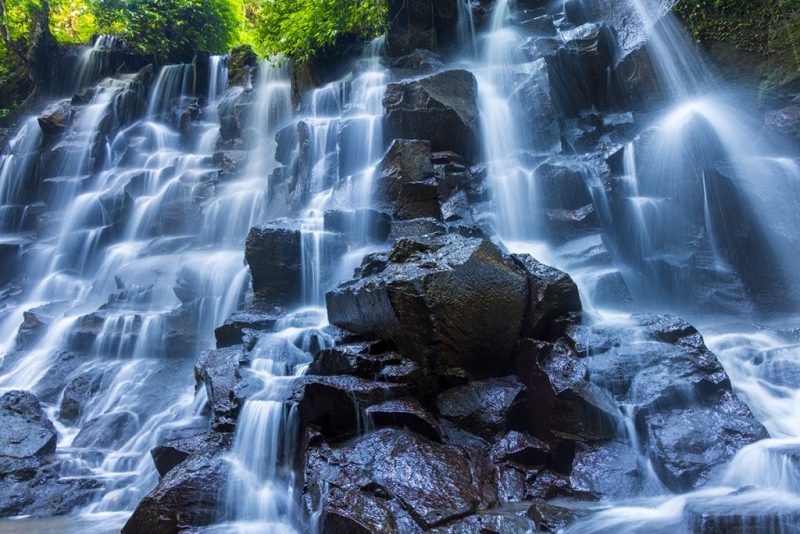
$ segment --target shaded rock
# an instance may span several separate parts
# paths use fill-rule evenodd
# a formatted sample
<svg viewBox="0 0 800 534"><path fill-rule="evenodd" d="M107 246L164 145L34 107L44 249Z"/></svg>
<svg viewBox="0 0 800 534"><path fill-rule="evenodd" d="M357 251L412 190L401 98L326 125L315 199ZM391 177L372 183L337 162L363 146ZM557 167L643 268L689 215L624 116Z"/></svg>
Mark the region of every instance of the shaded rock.
<svg viewBox="0 0 800 534"><path fill-rule="evenodd" d="M408 392L408 388L401 384L393 384L366 380L351 376L306 376L297 381L288 402L296 405L297 415L302 425L316 425L328 437L344 437L366 427L366 421L363 411L369 406L405 396Z"/></svg>
<svg viewBox="0 0 800 534"><path fill-rule="evenodd" d="M122 530L122 534L170 534L213 523L217 519L228 474L228 463L223 456L229 445L227 441L221 440L218 447L210 447L189 457L172 469L162 478L157 487L141 500Z"/></svg>
<svg viewBox="0 0 800 534"><path fill-rule="evenodd" d="M441 441L435 420L422 406L415 398L407 397L402 399L392 400L370 406L366 410L366 415L375 428L388 427L406 428L431 440Z"/></svg>
<svg viewBox="0 0 800 534"><path fill-rule="evenodd" d="M20 391L10 391L0 396L0 471L7 473L17 470L16 468L33 465L25 461L41 459L54 453L56 449L57 436L55 428L52 423L46 416L37 398L31 393Z"/></svg>
<svg viewBox="0 0 800 534"><path fill-rule="evenodd" d="M496 492L491 483L491 471L484 459L472 455L457 447L435 443L409 432L392 429L382 429L365 436L345 447L330 449L324 443L311 445L306 454L306 488L313 499L322 500L322 509L348 520L346 524L363 524L370 519L359 515L364 505L349 507L347 501L330 501L326 494L337 490L350 491L361 495L350 497L350 502L360 503L364 498L373 502L371 509L379 509L385 525L397 525L404 532L416 532L434 527L492 505L496 500ZM328 492L320 491L324 484Z"/></svg>
<svg viewBox="0 0 800 534"><path fill-rule="evenodd" d="M84 409L85 404L93 398L100 390L102 386L104 373L99 370L92 370L81 374L69 382L64 390L59 411L59 419L66 424L73 425L79 421Z"/></svg>
<svg viewBox="0 0 800 534"><path fill-rule="evenodd" d="M302 297L302 237L299 224L289 219L282 219L266 224L251 228L245 244L245 260L250 267L253 289L257 297L268 306L289 306L299 303Z"/></svg>
<svg viewBox="0 0 800 534"><path fill-rule="evenodd" d="M528 428L531 434L553 446L557 443L557 436L585 440L600 440L613 438L616 434L616 420L613 414L617 413L616 405L607 393L589 381L589 373L585 363L580 359L566 340L562 338L552 345L527 339L522 342L517 360L518 375L529 391L529 404L538 408L529 415Z"/></svg>
<svg viewBox="0 0 800 534"><path fill-rule="evenodd" d="M441 69L444 65L441 60L438 54L426 49L417 49L412 52L404 56L391 60L390 67L394 69L409 70L419 72L427 72Z"/></svg>
<svg viewBox="0 0 800 534"><path fill-rule="evenodd" d="M202 383L205 387L212 413L212 429L220 431L231 431L235 425L243 400L236 391L241 379L239 370L246 361L247 357L243 345L237 345L203 353L196 364L194 372L198 384Z"/></svg>
<svg viewBox="0 0 800 534"><path fill-rule="evenodd" d="M131 412L122 411L108 413L86 422L73 440L72 446L82 448L92 447L101 448L118 448L135 435L139 428L139 421L137 416Z"/></svg>
<svg viewBox="0 0 800 534"><path fill-rule="evenodd" d="M475 434L485 438L491 438L498 433L507 430L515 421L518 425L520 419L524 419L527 406L524 386L512 377L507 378L470 382L464 385L443 392L436 398L436 405L439 415Z"/></svg>
<svg viewBox="0 0 800 534"><path fill-rule="evenodd" d="M394 341L402 354L438 369L461 367L480 376L503 374L523 325L528 299L528 284L526 275L493 244L484 239L447 235L399 240L390 255L361 278L343 284L326 295L329 319L333 324L354 332Z"/></svg>
<svg viewBox="0 0 800 534"><path fill-rule="evenodd" d="M150 452L159 475L163 477L170 471L188 458L200 455L211 456L228 447L231 441L231 434L212 432L181 439L173 440L153 448Z"/></svg>
<svg viewBox="0 0 800 534"><path fill-rule="evenodd" d="M41 116L38 117L38 122L44 136L50 139L54 138L62 134L66 131L66 127L72 111L70 100L65 100L54 103L44 110Z"/></svg>
<svg viewBox="0 0 800 534"><path fill-rule="evenodd" d="M388 4L388 19L390 23L386 38L386 51L388 56L396 57L411 53L418 49L436 50L442 45L446 46L455 43L457 32L456 28L458 13L455 0L443 0L436 2L428 2L424 0L390 0Z"/></svg>
<svg viewBox="0 0 800 534"><path fill-rule="evenodd" d="M247 344L255 339L254 332L271 331L279 318L274 314L251 311L235 313L228 318L223 325L216 328L214 332L217 343L217 348L225 348L244 343Z"/></svg>
<svg viewBox="0 0 800 534"><path fill-rule="evenodd" d="M537 339L554 339L559 335L558 326L554 321L557 317L580 311L581 307L580 295L577 286L568 274L539 262L529 255L512 255L513 260L523 268L529 283L528 303L521 336Z"/></svg>
<svg viewBox="0 0 800 534"><path fill-rule="evenodd" d="M386 113L387 134L389 139L422 139L430 142L433 151L442 151L451 150L463 155L467 160L471 161L478 156L477 144L479 126L477 100L477 83L473 74L462 70L451 70L423 78L389 84L384 95L383 103Z"/></svg>
<svg viewBox="0 0 800 534"><path fill-rule="evenodd" d="M490 456L494 462L512 462L528 466L545 466L549 463L550 455L550 447L543 442L525 433L512 430L501 435L496 441L492 447Z"/></svg>
<svg viewBox="0 0 800 534"><path fill-rule="evenodd" d="M375 190L375 197L378 204L399 219L432 218L441 219L441 213L438 198L438 188L432 179L433 173L430 141L395 139L379 165L380 178Z"/></svg>
<svg viewBox="0 0 800 534"><path fill-rule="evenodd" d="M371 209L346 210L329 210L324 213L324 230L344 234L352 238L364 238L369 241L384 242L388 238L391 228L391 218L387 213Z"/></svg>

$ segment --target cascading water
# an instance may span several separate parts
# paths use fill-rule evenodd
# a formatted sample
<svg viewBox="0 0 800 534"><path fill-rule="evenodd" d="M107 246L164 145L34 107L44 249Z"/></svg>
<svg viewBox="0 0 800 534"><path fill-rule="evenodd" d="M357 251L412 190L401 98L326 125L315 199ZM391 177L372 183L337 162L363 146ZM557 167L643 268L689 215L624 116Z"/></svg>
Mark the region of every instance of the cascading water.
<svg viewBox="0 0 800 534"><path fill-rule="evenodd" d="M226 82L225 59L212 56L206 110L211 120L195 120L190 131L176 129L181 114L194 100L191 96L192 65L165 66L159 73L145 101L142 82L131 74L100 82L87 103L73 108L66 132L52 150L52 161L45 177L37 240L31 241L32 217L15 206L32 203L32 184L12 177L33 176L28 155L52 140L43 139L35 119L27 120L2 161L4 229L13 243L29 243L19 260L25 283L15 305L3 309L3 367L0 376L1 389L27 389L37 392L59 427L59 472L64 481L84 481L93 495L77 523L104 532L119 526L143 495L157 483L148 452L165 432L193 424L204 404L204 395L195 396L189 380L196 351L210 345L213 328L239 307L250 278L241 258L244 235L260 214L256 212L207 239L204 228L218 228L218 205L236 211L244 200L234 181L215 188L216 169L211 160L218 131L216 107ZM16 331L24 316L40 321L42 333L23 343ZM101 38L86 56L115 43ZM132 123L119 122L135 114L137 106L145 118ZM74 409L75 394L85 396Z"/></svg>
<svg viewBox="0 0 800 534"><path fill-rule="evenodd" d="M304 156L309 163L306 169L303 204L298 226L301 234L302 307L280 320L273 328L274 333L260 337L250 356L249 372L258 392L248 398L241 409L230 457L231 470L220 524L210 528L214 532L303 532L293 493L294 476L290 453L296 449L295 415L287 407L286 401L297 378L303 374L315 351L332 344L332 339L323 330L327 323L324 301L325 292L348 275L364 255L374 250L367 236L368 222L361 212L370 206L370 196L377 164L383 152L382 99L387 76L379 61L383 40L378 40L368 47L360 75L333 82L311 92L301 106L298 120L287 127L288 113L278 113L279 120L267 120L273 127L286 126L277 138L293 131L309 140ZM255 88L257 109L271 112L289 104L289 88L285 71L281 80L273 80L267 72L277 72L267 63L261 63ZM345 208L346 228L355 238L349 247L336 240L342 237L325 229L324 211L333 207ZM263 173L277 166L275 161L261 161L246 172ZM267 199L267 212L286 208ZM292 154L284 161L294 166L300 154ZM265 124L256 110L256 124ZM274 83L279 83L282 90L276 90Z"/></svg>
<svg viewBox="0 0 800 534"><path fill-rule="evenodd" d="M800 445L795 418L798 385L794 379L798 350L791 322L767 323L796 310L796 258L798 187L796 161L780 155L781 142L770 138L763 143L770 151L753 142L754 133L760 130L710 72L672 15L665 16L646 0L630 0L649 37L648 54L671 105L652 126L622 148L621 175L608 179L602 162L578 156L549 157L545 163L529 154L552 154L551 148L525 140L517 96L523 90L514 74L535 71L521 50L517 29L510 25L512 2L497 1L487 33L478 41L483 44L482 61L471 67L478 80L484 151L492 182L498 235L510 249L530 253L572 274L580 288L589 320L586 331L617 331L646 354L648 341L637 341L637 326L619 315L626 310L676 310L704 327L707 343L724 364L735 387L774 437L744 448L708 490L672 498L654 473L646 450L641 450L628 405L620 404L619 422L621 437L630 441L644 485L628 497L643 499L629 506L612 506L577 523L568 532L640 532L646 530L680 531L694 528L685 523L688 509L706 508L765 523L751 526L759 532L791 532L798 504L796 451ZM572 222L580 220L582 210L599 218L598 235L562 236L558 224L568 212ZM611 279L622 280L632 294L607 290ZM566 41L579 31L567 27L558 31ZM605 246L612 261L592 258ZM742 321L754 320L764 325L756 332ZM755 489L734 495L730 492L750 485ZM734 319L718 325L720 314Z"/></svg>

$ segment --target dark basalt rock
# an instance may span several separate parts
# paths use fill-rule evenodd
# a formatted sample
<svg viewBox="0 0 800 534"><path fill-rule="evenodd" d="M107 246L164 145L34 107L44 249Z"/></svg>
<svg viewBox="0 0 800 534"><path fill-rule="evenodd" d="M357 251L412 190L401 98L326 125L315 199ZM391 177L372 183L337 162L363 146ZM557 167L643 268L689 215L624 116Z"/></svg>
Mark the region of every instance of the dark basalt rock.
<svg viewBox="0 0 800 534"><path fill-rule="evenodd" d="M379 165L380 177L375 193L376 200L381 207L391 212L394 217L401 219L430 218L441 219L441 212L438 199L438 189L433 179L433 166L431 160L431 146L429 141L415 140L395 139Z"/></svg>
<svg viewBox="0 0 800 534"><path fill-rule="evenodd" d="M156 488L143 498L123 528L122 534L172 534L211 524L216 520L228 474L228 463L223 456L230 445L230 436L219 435L205 438L206 442L189 456L165 474Z"/></svg>
<svg viewBox="0 0 800 534"><path fill-rule="evenodd" d="M55 428L50 420L46 416L36 396L30 393L21 391L11 391L0 396L0 464L4 473L8 473L22 467L34 465L41 459L53 454L56 448L57 436Z"/></svg>
<svg viewBox="0 0 800 534"><path fill-rule="evenodd" d="M541 263L528 255L512 255L513 260L524 269L529 284L528 303L521 336L537 339L555 339L560 334L558 325L555 321L558 317L581 311L580 295L577 286L569 275L559 270Z"/></svg>
<svg viewBox="0 0 800 534"><path fill-rule="evenodd" d="M206 389L212 414L212 429L220 431L231 431L234 426L243 401L237 389L241 379L240 369L248 359L243 345L233 346L203 353L195 366L195 377L198 384L203 384Z"/></svg>
<svg viewBox="0 0 800 534"><path fill-rule="evenodd" d="M777 110L770 111L765 114L765 125L771 130L799 144L800 144L800 105L793 104Z"/></svg>
<svg viewBox="0 0 800 534"><path fill-rule="evenodd" d="M461 70L450 70L422 78L389 84L384 95L383 103L386 113L387 139L421 139L429 141L433 151L453 151L463 155L470 162L478 156L477 142L479 126L477 100L477 81L471 73Z"/></svg>
<svg viewBox="0 0 800 534"><path fill-rule="evenodd" d="M235 313L231 316L220 326L214 330L217 343L217 348L224 348L242 344L248 345L256 340L258 331L259 332L272 330L279 317L275 314L252 311Z"/></svg>
<svg viewBox="0 0 800 534"><path fill-rule="evenodd" d="M231 440L231 434L213 432L180 439L172 440L151 449L151 455L159 475L163 477L174 468L190 457L203 456L211 456L228 447Z"/></svg>
<svg viewBox="0 0 800 534"><path fill-rule="evenodd" d="M250 229L245 245L245 259L250 267L253 289L257 297L267 306L291 306L298 303L302 297L302 237L299 224L289 219L284 219Z"/></svg>
<svg viewBox="0 0 800 534"><path fill-rule="evenodd" d="M443 392L436 398L436 406L440 416L477 435L489 439L498 433L507 430L514 421L518 424L525 416L527 405L524 386L513 377L472 382Z"/></svg>
<svg viewBox="0 0 800 534"><path fill-rule="evenodd" d="M74 424L78 422L83 412L85 403L92 399L100 390L103 385L103 379L104 373L99 370L91 370L79 375L69 382L63 393L59 413L59 419L66 424Z"/></svg>
<svg viewBox="0 0 800 534"><path fill-rule="evenodd" d="M38 119L38 122L43 134L46 139L53 139L64 133L72 111L70 99L54 103L46 109Z"/></svg>
<svg viewBox="0 0 800 534"><path fill-rule="evenodd" d="M702 487L710 480L718 469L731 460L737 451L747 444L769 437L763 426L755 420L746 406L729 392L723 394L717 403L710 406L704 404L664 410L650 415L646 418L651 455L655 469L664 483L673 491L681 492Z"/></svg>
<svg viewBox="0 0 800 534"><path fill-rule="evenodd" d="M359 209L355 210L329 210L324 213L324 230L344 234L350 239L363 239L374 242L382 242L386 241L391 230L391 218L386 212L370 209Z"/></svg>
<svg viewBox="0 0 800 534"><path fill-rule="evenodd" d="M408 397L400 399L387 401L368 407L365 412L368 419L374 428L389 427L406 428L431 440L436 441L441 440L435 420L422 406L415 398Z"/></svg>
<svg viewBox="0 0 800 534"><path fill-rule="evenodd" d="M525 65L521 74L524 80L515 91L514 96L518 101L524 114L525 134L529 136L528 142L531 149L546 151L560 149L560 130L556 102L551 93L551 83L546 60L542 58L532 63Z"/></svg>
<svg viewBox="0 0 800 534"><path fill-rule="evenodd" d="M442 0L435 2L430 2L423 0L391 0L388 4L389 11L387 20L391 21L386 40L387 56L396 57L411 53L416 49L436 50L443 46L447 46L455 42L458 13L455 0Z"/></svg>
<svg viewBox="0 0 800 534"><path fill-rule="evenodd" d="M403 354L436 368L463 367L480 375L502 374L521 330L527 303L528 285L525 273L501 253L498 248L487 240L449 235L436 237L400 240L384 263L376 265L359 279L343 284L327 295L328 313L332 323L356 333L369 334L395 342Z"/></svg>
<svg viewBox="0 0 800 534"><path fill-rule="evenodd" d="M386 401L403 397L409 393L406 385L372 381L344 375L346 376L307 376L297 381L288 402L296 405L297 415L302 425L316 425L327 436L339 438L354 434L365 427L366 419L363 411L371 405L382 403Z"/></svg>
<svg viewBox="0 0 800 534"><path fill-rule="evenodd" d="M350 445L332 449L319 438L311 442L306 452L306 506L310 509L322 509L322 532L342 532L334 529L346 525L350 532L371 532L393 525L404 532L419 532L489 507L496 502L496 491L491 483L491 470L485 459L457 447L432 442L415 434L395 429L381 429L358 439Z"/></svg>
<svg viewBox="0 0 800 534"><path fill-rule="evenodd" d="M513 430L499 436L493 445L490 454L491 459L496 462L511 462L528 466L544 466L548 465L550 458L550 447L545 443L527 434Z"/></svg>
<svg viewBox="0 0 800 534"><path fill-rule="evenodd" d="M616 419L617 407L607 393L589 381L589 372L585 363L574 351L568 340L561 338L553 345L528 339L522 342L517 359L518 375L529 391L529 404L537 408L529 413L528 427L533 435L553 446L557 444L561 435L586 440L601 440L613 438L616 434Z"/></svg>

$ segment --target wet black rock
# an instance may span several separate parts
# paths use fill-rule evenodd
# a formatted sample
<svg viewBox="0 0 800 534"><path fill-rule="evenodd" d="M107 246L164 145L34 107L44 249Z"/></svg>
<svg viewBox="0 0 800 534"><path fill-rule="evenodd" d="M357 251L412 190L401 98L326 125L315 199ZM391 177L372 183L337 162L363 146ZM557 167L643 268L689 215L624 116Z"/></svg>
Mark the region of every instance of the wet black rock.
<svg viewBox="0 0 800 534"><path fill-rule="evenodd" d="M647 417L648 438L654 467L659 476L670 489L678 493L705 486L721 468L731 460L738 450L745 446L768 436L763 426L755 420L747 407L730 393L724 393L716 404L710 406L702 404L660 411Z"/></svg>
<svg viewBox="0 0 800 534"><path fill-rule="evenodd" d="M601 440L613 438L617 433L616 419L617 407L610 395L590 381L586 363L579 357L567 339L561 338L553 345L528 339L522 342L517 359L517 373L529 392L529 405L537 408L530 411L527 426L531 434L553 446L557 444L560 436L570 436L587 440Z"/></svg>
<svg viewBox="0 0 800 534"><path fill-rule="evenodd" d="M411 53L416 49L438 50L442 46L446 47L455 43L458 12L455 0L442 0L435 2L430 2L423 0L392 0L388 3L389 10L388 19L391 23L387 33L386 42L387 54L391 57L396 57Z"/></svg>
<svg viewBox="0 0 800 534"><path fill-rule="evenodd" d="M190 457L201 455L213 455L224 449L230 444L231 438L230 434L211 432L169 441L156 447L151 450L151 455L156 468L160 476L164 477L167 473Z"/></svg>
<svg viewBox="0 0 800 534"><path fill-rule="evenodd" d="M771 130L799 144L800 144L800 105L793 104L780 109L768 112L765 116L765 125Z"/></svg>
<svg viewBox="0 0 800 534"><path fill-rule="evenodd" d="M477 81L470 72L461 70L450 70L422 78L389 84L384 95L383 103L386 113L387 139L424 139L430 142L433 151L441 151L450 150L463 155L467 160L471 161L478 156L477 142L479 138L479 125L477 99Z"/></svg>
<svg viewBox="0 0 800 534"><path fill-rule="evenodd" d="M68 100L54 103L46 109L38 119L39 125L46 139L52 139L60 135L65 132L72 111L71 102Z"/></svg>
<svg viewBox="0 0 800 534"><path fill-rule="evenodd" d="M217 344L217 348L224 348L242 344L249 344L256 341L258 333L271 330L279 318L277 314L254 311L236 312L228 318L222 325L216 328L214 332Z"/></svg>
<svg viewBox="0 0 800 534"><path fill-rule="evenodd" d="M513 377L471 382L442 392L436 399L437 410L440 416L475 434L484 438L491 438L498 433L509 429L514 424L519 425L525 419L527 408L525 387Z"/></svg>
<svg viewBox="0 0 800 534"><path fill-rule="evenodd" d="M372 209L358 209L356 210L329 210L324 213L324 227L325 231L345 234L352 244L352 238L376 242L385 242L391 230L391 218L387 213Z"/></svg>
<svg viewBox="0 0 800 534"><path fill-rule="evenodd" d="M611 101L610 88L608 82L608 71L611 67L615 56L616 46L614 35L607 26L595 23L588 23L561 33L563 44L554 54L547 57L553 92L557 99L560 109L568 116L595 108L601 109L607 107Z"/></svg>
<svg viewBox="0 0 800 534"><path fill-rule="evenodd" d="M206 444L191 452L190 456L168 471L161 479L157 487L142 499L122 530L122 534L172 534L211 524L218 518L218 513L227 479L229 464L223 457L230 445L230 436L218 435L207 439Z"/></svg>
<svg viewBox="0 0 800 534"><path fill-rule="evenodd" d="M53 454L56 448L57 436L55 428L44 412L36 396L30 393L21 391L10 391L0 396L0 464L4 473L8 473L19 468L29 467L36 464L41 459Z"/></svg>
<svg viewBox="0 0 800 534"><path fill-rule="evenodd" d="M379 165L380 177L374 194L378 205L390 212L395 217L399 219L433 218L440 219L441 215L437 185L433 179L433 166L431 160L431 146L429 141L417 140L395 139Z"/></svg>
<svg viewBox="0 0 800 534"><path fill-rule="evenodd" d="M195 377L198 384L202 384L206 390L212 414L212 428L221 431L228 431L232 430L236 422L243 400L238 393L237 388L241 380L240 369L248 359L244 345L236 345L203 353L195 365Z"/></svg>
<svg viewBox="0 0 800 534"><path fill-rule="evenodd" d="M104 373L100 370L89 370L77 376L69 382L63 392L59 413L59 419L66 424L73 425L78 422L85 409L85 405L98 393L103 385L103 381Z"/></svg>
<svg viewBox="0 0 800 534"><path fill-rule="evenodd" d="M257 297L267 306L291 306L298 303L302 296L302 237L299 224L289 219L284 219L251 228L245 244L245 259L250 267L253 289Z"/></svg>
<svg viewBox="0 0 800 534"><path fill-rule="evenodd" d="M365 411L368 420L374 428L390 427L405 428L422 436L434 441L440 441L441 439L436 422L430 413L422 407L419 401L412 397L407 397L401 399L391 400L369 406Z"/></svg>
<svg viewBox="0 0 800 534"><path fill-rule="evenodd" d="M299 421L304 425L316 425L327 436L339 438L354 434L366 427L365 409L372 405L406 396L410 390L404 385L373 381L345 375L346 376L307 376L297 381L288 403L296 405Z"/></svg>
<svg viewBox="0 0 800 534"><path fill-rule="evenodd" d="M322 511L320 519L321 531L326 533L378 531L391 525L403 532L421 532L493 505L497 498L488 461L458 447L436 443L409 432L393 429L381 429L360 438L349 445L333 449L318 437L309 444L306 453L306 507Z"/></svg>
<svg viewBox="0 0 800 534"><path fill-rule="evenodd" d="M522 465L529 466L548 466L550 459L550 447L545 443L523 432L512 430L499 436L493 445L489 455L494 462L511 462Z"/></svg>
<svg viewBox="0 0 800 534"><path fill-rule="evenodd" d="M514 94L524 112L523 119L525 123L524 133L528 136L529 148L541 151L547 151L560 149L560 131L556 101L551 93L551 87L550 76L545 59L540 59L532 63L525 65L521 75L524 81L519 85Z"/></svg>
<svg viewBox="0 0 800 534"><path fill-rule="evenodd" d="M525 273L488 240L448 235L399 240L389 255L361 278L341 285L327 295L328 314L332 323L354 332L394 341L403 354L436 368L463 367L480 375L500 375L507 365L520 332L527 307L528 284Z"/></svg>

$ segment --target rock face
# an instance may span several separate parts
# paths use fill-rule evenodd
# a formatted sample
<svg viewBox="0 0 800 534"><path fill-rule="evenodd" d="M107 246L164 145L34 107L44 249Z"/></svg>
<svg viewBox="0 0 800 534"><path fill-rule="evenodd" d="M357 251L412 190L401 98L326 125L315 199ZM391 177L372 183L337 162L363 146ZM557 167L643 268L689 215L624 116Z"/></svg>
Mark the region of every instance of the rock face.
<svg viewBox="0 0 800 534"><path fill-rule="evenodd" d="M436 50L442 45L446 46L453 43L456 33L456 26L458 14L456 0L443 0L435 2L428 2L424 0L392 0L388 3L389 10L388 19L391 23L387 36L387 54L394 57L403 56L412 52L416 49Z"/></svg>
<svg viewBox="0 0 800 534"><path fill-rule="evenodd" d="M527 269L504 255L496 246L484 239L448 235L437 237L400 240L389 255L370 258L361 278L342 285L327 295L329 319L333 324L360 334L371 335L396 342L403 353L423 362L429 362L436 368L461 367L479 376L496 376L504 372L510 361L515 345L523 329L533 325L526 322L526 316L535 321Z"/></svg>
<svg viewBox="0 0 800 534"><path fill-rule="evenodd" d="M433 151L454 151L470 161L477 157L477 143L479 126L477 100L477 81L470 72L461 70L450 70L423 78L389 84L384 95L383 103L386 113L387 135L389 139L420 139L429 141Z"/></svg>
<svg viewBox="0 0 800 534"><path fill-rule="evenodd" d="M55 428L45 415L36 397L30 393L19 391L5 393L0 399L0 455L6 465L41 459L55 452L57 437Z"/></svg>
<svg viewBox="0 0 800 534"><path fill-rule="evenodd" d="M189 528L212 524L217 518L217 511L220 501L220 494L227 480L228 464L222 456L230 445L230 434L217 434L210 438L198 438L207 442L196 447L196 451L166 473L156 488L141 501L121 531L125 534L169 534L183 531Z"/></svg>
<svg viewBox="0 0 800 534"><path fill-rule="evenodd" d="M247 238L245 249L245 259L250 267L253 289L257 297L263 300L266 305L277 305L290 306L299 302L302 296L301 290L302 274L302 238L299 225L291 220L283 220L252 228Z"/></svg>

